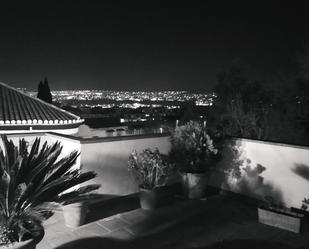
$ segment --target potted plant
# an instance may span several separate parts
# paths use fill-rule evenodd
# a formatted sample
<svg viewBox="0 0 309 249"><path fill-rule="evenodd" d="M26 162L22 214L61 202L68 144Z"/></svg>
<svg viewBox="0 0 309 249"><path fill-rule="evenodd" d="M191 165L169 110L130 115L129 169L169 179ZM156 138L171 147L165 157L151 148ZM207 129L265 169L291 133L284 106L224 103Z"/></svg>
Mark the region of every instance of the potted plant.
<svg viewBox="0 0 309 249"><path fill-rule="evenodd" d="M177 166L182 176L182 183L185 194L191 199L201 199L205 193L211 171L211 170L215 165L216 156L218 152L213 143L213 141L206 130L206 122L202 124L196 121L190 121L184 125L175 127L177 128L172 132L170 140L171 142L171 149L169 155L174 164Z"/></svg>
<svg viewBox="0 0 309 249"><path fill-rule="evenodd" d="M259 222L268 225L276 227L293 232L298 233L300 233L301 229L301 224L304 217L304 214L292 211L292 210L286 207L281 203L280 202L276 202L271 196L268 196L264 197L265 200L263 204L259 207L258 208L258 216Z"/></svg>
<svg viewBox="0 0 309 249"><path fill-rule="evenodd" d="M140 191L140 204L143 209L153 209L158 207L163 204L167 201L171 194L165 186L170 183L172 183L175 176L175 172L173 167L167 160L167 156L160 153L157 147L154 151L148 148L139 153L134 151L130 154L128 164L129 169L135 177L139 185Z"/></svg>
<svg viewBox="0 0 309 249"><path fill-rule="evenodd" d="M309 202L309 198L304 198L302 201L301 209L305 212L308 210Z"/></svg>
<svg viewBox="0 0 309 249"><path fill-rule="evenodd" d="M2 136L3 146L0 152L0 247L15 249L20 248L27 249L31 249L35 248L37 243L43 238L44 230L42 223L58 207L57 203L63 203L70 200L74 201L77 197L87 195L88 192L99 187L91 185L87 187L71 189L95 177L95 172L87 172L83 173L73 167L79 154L76 150L64 158L58 159L62 150L62 146L57 142L50 146L46 142L40 147L40 139L36 138L30 149L24 139L19 140L19 146L15 146L13 142L8 140L6 136Z"/></svg>
<svg viewBox="0 0 309 249"><path fill-rule="evenodd" d="M96 184L93 184L82 187L81 186L78 190L74 191L76 195L76 197L72 198L70 198L61 202L62 206L65 223L67 227L75 228L85 224L89 201L93 198L94 200L97 196L96 195L88 194L81 194L84 193L88 193L100 187L101 186Z"/></svg>

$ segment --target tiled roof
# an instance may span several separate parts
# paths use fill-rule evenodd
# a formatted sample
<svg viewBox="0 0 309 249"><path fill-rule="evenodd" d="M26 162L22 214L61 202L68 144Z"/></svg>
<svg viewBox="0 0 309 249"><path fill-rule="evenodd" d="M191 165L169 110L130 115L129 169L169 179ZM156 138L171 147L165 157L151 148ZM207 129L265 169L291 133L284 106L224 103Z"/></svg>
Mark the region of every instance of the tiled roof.
<svg viewBox="0 0 309 249"><path fill-rule="evenodd" d="M63 125L67 124L80 123L84 121L79 117L64 110L41 100L30 96L16 89L5 84L0 82L0 125Z"/></svg>

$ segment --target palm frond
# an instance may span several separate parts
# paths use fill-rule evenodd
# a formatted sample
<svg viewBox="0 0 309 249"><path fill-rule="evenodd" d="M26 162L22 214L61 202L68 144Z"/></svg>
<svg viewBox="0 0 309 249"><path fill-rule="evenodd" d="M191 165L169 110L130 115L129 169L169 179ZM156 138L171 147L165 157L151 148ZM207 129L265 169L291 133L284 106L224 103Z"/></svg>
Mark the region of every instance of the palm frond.
<svg viewBox="0 0 309 249"><path fill-rule="evenodd" d="M79 155L79 151L74 151L65 157L58 159L62 152L62 146L58 141L49 146L47 142L40 146L41 139L37 137L29 150L27 143L24 139L20 139L18 148L13 142L8 140L6 136L2 136L3 144L3 150L0 149L0 223L17 232L15 240L21 239L30 232L27 221L40 223L45 218L47 213L60 207L54 203L62 203L69 200L75 202L88 197L90 192L99 188L101 186L93 184L81 187L77 189L73 188L97 176L94 172L82 172L76 168L73 169Z"/></svg>
<svg viewBox="0 0 309 249"><path fill-rule="evenodd" d="M10 180L10 176L5 170L4 173L2 175L0 185L0 202L3 209L4 214L7 216L9 215L9 190Z"/></svg>
<svg viewBox="0 0 309 249"><path fill-rule="evenodd" d="M58 147L58 149L51 152L33 169L32 168L31 174L29 180L29 182L40 182L41 179L45 177L46 174L58 158L62 150L62 147Z"/></svg>
<svg viewBox="0 0 309 249"><path fill-rule="evenodd" d="M63 158L53 165L45 175L42 183L45 185L57 179L62 176L63 176L74 166L79 155L78 151L74 151L66 157Z"/></svg>
<svg viewBox="0 0 309 249"><path fill-rule="evenodd" d="M51 201L57 200L58 196L58 195L71 188L92 179L96 176L96 172L91 171L90 172L80 173L76 176L73 177L69 175L65 176L54 181L44 186L31 198L31 201L35 206L37 202L43 202L47 200L53 200Z"/></svg>
<svg viewBox="0 0 309 249"><path fill-rule="evenodd" d="M76 199L80 200L80 196L81 197L85 199L89 198L89 195L86 195L93 191L99 189L101 185L99 184L89 184L89 185L81 187L77 189L71 191L71 192L63 194L58 197L56 201L58 202L65 203L70 203L75 202Z"/></svg>

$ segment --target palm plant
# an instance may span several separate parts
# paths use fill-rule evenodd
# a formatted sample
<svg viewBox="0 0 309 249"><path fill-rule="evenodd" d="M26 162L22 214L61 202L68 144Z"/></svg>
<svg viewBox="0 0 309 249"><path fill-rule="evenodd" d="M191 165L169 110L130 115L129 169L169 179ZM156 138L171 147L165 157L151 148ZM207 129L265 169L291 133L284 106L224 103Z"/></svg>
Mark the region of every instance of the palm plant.
<svg viewBox="0 0 309 249"><path fill-rule="evenodd" d="M58 159L61 153L63 148L58 141L51 145L46 142L40 147L40 138L36 138L31 148L28 148L27 143L24 139L19 139L19 146L15 146L13 142L8 140L6 136L2 136L4 150L0 150L0 238L0 244L9 242L22 241L36 236L40 231L42 222L46 217L46 215L54 210L58 203L64 204L70 202L77 202L81 197L87 198L90 191L97 189L99 185L93 184L77 188L75 187L97 176L94 172L82 172L77 168L73 168L79 155L78 151L74 151L65 157Z"/></svg>

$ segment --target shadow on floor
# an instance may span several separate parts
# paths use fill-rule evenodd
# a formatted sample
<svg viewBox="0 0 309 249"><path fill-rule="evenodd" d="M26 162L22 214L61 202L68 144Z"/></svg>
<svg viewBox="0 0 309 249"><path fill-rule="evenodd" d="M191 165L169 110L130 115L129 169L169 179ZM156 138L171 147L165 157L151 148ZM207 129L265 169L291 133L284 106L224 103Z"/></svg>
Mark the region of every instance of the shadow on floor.
<svg viewBox="0 0 309 249"><path fill-rule="evenodd" d="M190 248L184 248L187 249L249 249L247 248L254 249L291 249L293 248L278 242L273 241L255 240L231 240L227 241L217 242L209 246L194 247ZM120 249L141 248L146 248L148 243L145 243L139 247L132 247L124 241L114 239L106 238L93 237L93 238L80 239L75 241L70 242L55 248L56 249L80 249L89 248L93 249L98 248ZM305 248L298 248L303 249Z"/></svg>
<svg viewBox="0 0 309 249"><path fill-rule="evenodd" d="M292 249L292 248L283 244L279 242L270 241L258 240L226 240L228 241L217 242L209 246L202 247L186 248L189 249L250 249Z"/></svg>
<svg viewBox="0 0 309 249"><path fill-rule="evenodd" d="M258 223L256 207L252 207L250 204L242 203L229 197L225 197L215 203L214 199L209 203L206 201L199 205L204 210L193 217L189 217L174 225L161 229L151 230L154 232L143 236L139 236L135 239L127 243L134 248L141 248L153 249L157 248L182 249L190 248L203 249L260 249L264 248L285 249L296 248L309 242L307 233L296 234L261 224ZM132 230L138 232L146 226L140 226L139 229ZM189 211L184 205L183 214ZM149 220L153 228L156 222ZM175 215L182 216L181 211ZM150 228L146 227L146 231Z"/></svg>
<svg viewBox="0 0 309 249"><path fill-rule="evenodd" d="M55 249L86 248L136 249L158 249L246 249L290 249L292 248L305 249L308 241L307 234L295 234L257 223L257 218L256 207L238 201L226 196L213 198L191 205L178 205L177 209L172 207L167 207L163 210L158 209L156 212L147 212L146 220L125 228L128 232L136 235L129 239L94 237L73 241L58 247ZM180 216L184 216L181 222L171 225L162 227L160 224ZM194 211L193 209L200 210L193 216L184 217L186 213L190 213ZM162 210L162 215L158 215ZM148 229L149 233L145 234Z"/></svg>
<svg viewBox="0 0 309 249"><path fill-rule="evenodd" d="M95 201L91 202L88 208L88 213L86 219L86 223L88 223L96 221L116 214L125 212L130 211L136 209L140 207L138 194L134 192L134 194L123 196L110 196L106 197L106 195L102 197L102 200L98 199Z"/></svg>
<svg viewBox="0 0 309 249"><path fill-rule="evenodd" d="M93 202L89 205L89 210L87 215L86 222L87 223L93 222L119 213L124 213L136 209L140 208L139 192L128 195L122 196L110 196L107 198L103 196L101 201L100 199ZM166 191L170 197L166 199L166 203L161 203L161 207L170 204L173 200L175 195L182 195L182 189L180 183L175 183L168 186L168 191Z"/></svg>
<svg viewBox="0 0 309 249"><path fill-rule="evenodd" d="M112 239L108 238L92 237L90 238L88 238L76 240L57 247L54 249L82 249L89 248L89 249L104 248L115 249L120 247L124 245L124 243L119 240Z"/></svg>

